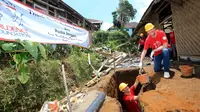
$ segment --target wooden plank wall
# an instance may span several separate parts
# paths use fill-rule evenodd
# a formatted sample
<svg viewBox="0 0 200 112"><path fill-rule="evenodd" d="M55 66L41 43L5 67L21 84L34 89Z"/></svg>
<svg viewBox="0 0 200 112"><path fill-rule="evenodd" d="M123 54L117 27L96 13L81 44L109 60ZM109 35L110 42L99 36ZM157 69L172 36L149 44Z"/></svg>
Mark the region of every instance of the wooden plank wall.
<svg viewBox="0 0 200 112"><path fill-rule="evenodd" d="M171 3L172 9L172 18L175 31L176 40L177 50L179 56L200 56L200 0L182 0L184 1L182 5L175 3Z"/></svg>

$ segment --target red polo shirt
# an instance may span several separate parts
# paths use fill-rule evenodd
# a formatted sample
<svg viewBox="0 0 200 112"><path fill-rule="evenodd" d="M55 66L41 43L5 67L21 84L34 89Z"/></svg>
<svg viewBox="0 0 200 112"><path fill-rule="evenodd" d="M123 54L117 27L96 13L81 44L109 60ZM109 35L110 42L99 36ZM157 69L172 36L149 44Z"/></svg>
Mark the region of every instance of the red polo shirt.
<svg viewBox="0 0 200 112"><path fill-rule="evenodd" d="M145 41L145 39L144 38L140 38L139 43L140 45L144 45Z"/></svg>
<svg viewBox="0 0 200 112"><path fill-rule="evenodd" d="M130 87L130 95L124 95L123 99L127 109L127 112L140 112L139 105L138 107L138 102L134 100L134 96L135 96L134 92L135 88L134 85Z"/></svg>
<svg viewBox="0 0 200 112"><path fill-rule="evenodd" d="M156 37L154 38L152 38L149 34L145 42L144 50L148 50L148 49L150 46L153 50L161 46L165 43L167 42L168 43L168 40L166 34L165 35L164 31L160 30L156 30ZM156 56L162 53L162 50L156 52L155 51L154 56ZM168 47L170 47L169 44L168 45Z"/></svg>

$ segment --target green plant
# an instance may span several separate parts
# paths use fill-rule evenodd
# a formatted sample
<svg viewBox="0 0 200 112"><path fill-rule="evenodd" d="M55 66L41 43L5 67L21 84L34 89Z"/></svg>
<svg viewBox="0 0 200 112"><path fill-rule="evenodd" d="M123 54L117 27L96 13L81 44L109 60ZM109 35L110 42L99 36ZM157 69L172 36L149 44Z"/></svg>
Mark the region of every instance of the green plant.
<svg viewBox="0 0 200 112"><path fill-rule="evenodd" d="M105 31L95 31L97 32L93 33L93 37L92 42L93 40L93 45L97 47L105 45L108 41L109 32Z"/></svg>
<svg viewBox="0 0 200 112"><path fill-rule="evenodd" d="M136 44L134 39L130 38L129 34L126 31L122 30L117 30L115 31L108 32L104 31L98 31L93 34L93 41L96 47L102 47L106 46L112 49L112 50L116 50L120 51L133 53L136 52Z"/></svg>
<svg viewBox="0 0 200 112"><path fill-rule="evenodd" d="M118 24L119 26L119 22L122 26L126 25L124 24L128 22L133 19L134 19L137 12L138 11L134 8L133 7L129 2L128 0L119 0L119 6L116 11L112 12L114 26L115 26L119 27Z"/></svg>
<svg viewBox="0 0 200 112"><path fill-rule="evenodd" d="M29 80L26 84L22 84L19 82L17 77L16 77L14 69L8 67L3 69L4 70L0 70L0 84L1 88L0 95L0 111L9 112L35 112L39 111L44 102L48 100L49 101L55 100L55 99L59 100L65 97L65 91L62 77L60 67L61 62L58 60L42 60L36 65L33 63L28 63L27 66L29 67L30 71L30 76Z"/></svg>
<svg viewBox="0 0 200 112"><path fill-rule="evenodd" d="M63 44L52 44L54 45L50 44L45 44L44 46L47 52L48 57L54 59L59 59L63 58L68 57L69 54L71 53L72 47L71 45Z"/></svg>
<svg viewBox="0 0 200 112"><path fill-rule="evenodd" d="M31 42L26 40L23 41L17 40L15 41L17 42L13 43L8 42L0 41L0 48L1 54L8 54L10 57L10 63L14 69L15 69L18 74L17 76L20 82L24 84L29 80L30 76L30 70L27 65L27 63L33 61L33 62L37 62L40 61L41 58L47 59L46 52L45 48L40 44L35 42Z"/></svg>
<svg viewBox="0 0 200 112"><path fill-rule="evenodd" d="M96 53L89 50L85 50L82 52L79 51L80 49L76 47L74 49L68 58L69 63L76 76L76 79L77 83L81 84L81 83L86 81L92 78L91 76L92 76L93 69L91 67L88 62L88 53L90 53L91 62L93 66L97 69L100 67L100 61L101 57Z"/></svg>

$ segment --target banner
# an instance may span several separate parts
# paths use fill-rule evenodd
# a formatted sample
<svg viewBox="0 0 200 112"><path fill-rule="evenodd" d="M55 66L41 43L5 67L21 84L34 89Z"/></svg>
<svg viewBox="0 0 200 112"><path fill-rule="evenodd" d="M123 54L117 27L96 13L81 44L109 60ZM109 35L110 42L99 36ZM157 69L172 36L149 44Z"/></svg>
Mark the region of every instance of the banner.
<svg viewBox="0 0 200 112"><path fill-rule="evenodd" d="M29 40L35 42L43 43L60 44L68 44L75 45L87 48L91 47L90 46L89 33L88 31L84 29L61 21L55 18L51 17L33 9L26 6L14 0L0 0L0 40L5 40L12 41L16 39L25 40Z"/></svg>

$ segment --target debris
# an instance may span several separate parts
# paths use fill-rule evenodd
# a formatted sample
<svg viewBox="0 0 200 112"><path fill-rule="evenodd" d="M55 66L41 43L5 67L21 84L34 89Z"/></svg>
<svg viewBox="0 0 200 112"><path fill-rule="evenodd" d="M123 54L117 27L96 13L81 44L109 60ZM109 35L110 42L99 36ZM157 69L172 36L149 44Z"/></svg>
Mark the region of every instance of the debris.
<svg viewBox="0 0 200 112"><path fill-rule="evenodd" d="M71 97L70 100L71 103L73 103L77 101L77 97Z"/></svg>
<svg viewBox="0 0 200 112"><path fill-rule="evenodd" d="M100 82L100 78L98 78L97 76L91 80L84 85L90 87L92 86L98 82L99 80Z"/></svg>
<svg viewBox="0 0 200 112"><path fill-rule="evenodd" d="M78 99L77 102L78 104L83 102L83 100L82 99Z"/></svg>
<svg viewBox="0 0 200 112"><path fill-rule="evenodd" d="M83 96L83 93L80 93L75 96L75 97L79 98Z"/></svg>
<svg viewBox="0 0 200 112"><path fill-rule="evenodd" d="M43 105L40 111L41 112L50 112L48 111L53 112L59 112L59 104L60 104L58 100L54 100L56 101L47 102L47 100Z"/></svg>

